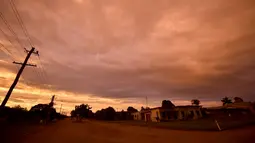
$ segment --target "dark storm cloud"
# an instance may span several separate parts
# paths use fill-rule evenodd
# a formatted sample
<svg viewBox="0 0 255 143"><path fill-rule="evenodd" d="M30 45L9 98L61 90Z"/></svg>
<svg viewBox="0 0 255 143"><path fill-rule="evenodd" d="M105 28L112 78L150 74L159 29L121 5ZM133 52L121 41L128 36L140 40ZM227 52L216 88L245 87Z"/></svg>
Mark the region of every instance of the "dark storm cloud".
<svg viewBox="0 0 255 143"><path fill-rule="evenodd" d="M128 0L118 1L106 1L72 0L38 1L28 0L24 1L17 1L18 8L37 48L41 54L41 59L47 72L48 79L39 78L31 68L25 71L24 78L34 83L52 84L55 89L68 91L83 94L92 94L99 97L124 98L136 98L140 100L146 96L159 99L168 98L179 100L189 100L193 97L211 101L218 100L223 96L240 96L250 100L254 100L255 68L254 64L255 60L255 32L254 28L255 22L255 6L252 0L243 1L235 0L231 1L223 0L208 1L196 0L192 1L184 0L176 1L162 0L158 1L148 0L132 1ZM2 12L15 27L19 29L11 10L5 2ZM8 64L4 68L11 69ZM32 62L38 62L34 57ZM19 35L23 36L20 30ZM41 71L37 68L37 72Z"/></svg>

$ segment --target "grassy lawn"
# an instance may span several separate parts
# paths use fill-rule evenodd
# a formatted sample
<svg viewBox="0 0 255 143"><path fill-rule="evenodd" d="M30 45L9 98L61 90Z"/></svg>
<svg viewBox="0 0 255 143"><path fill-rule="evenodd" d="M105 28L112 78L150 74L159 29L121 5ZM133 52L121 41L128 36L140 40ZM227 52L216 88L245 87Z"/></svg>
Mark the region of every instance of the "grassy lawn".
<svg viewBox="0 0 255 143"><path fill-rule="evenodd" d="M226 129L231 129L243 127L247 126L251 126L255 125L255 116L248 116L246 117L240 118L234 119L236 118L231 118L231 117L228 119L218 119L219 124L223 130Z"/></svg>
<svg viewBox="0 0 255 143"><path fill-rule="evenodd" d="M191 120L187 121L179 121L159 122L154 122L134 121L112 121L115 123L131 125L139 126L143 126L159 128L171 129L178 130L192 130L211 131L217 131L219 130L216 124L214 119L210 118L206 118L208 119ZM219 119L217 120L220 127L223 130L238 128L242 127L247 126L255 125L255 118L253 117L245 119L232 119L234 118Z"/></svg>
<svg viewBox="0 0 255 143"><path fill-rule="evenodd" d="M153 122L135 121L114 121L114 123L126 124L130 125L143 126L159 128L171 129L180 130L204 130L213 131L218 130L217 126L213 120L195 120L191 121L179 121L161 122Z"/></svg>

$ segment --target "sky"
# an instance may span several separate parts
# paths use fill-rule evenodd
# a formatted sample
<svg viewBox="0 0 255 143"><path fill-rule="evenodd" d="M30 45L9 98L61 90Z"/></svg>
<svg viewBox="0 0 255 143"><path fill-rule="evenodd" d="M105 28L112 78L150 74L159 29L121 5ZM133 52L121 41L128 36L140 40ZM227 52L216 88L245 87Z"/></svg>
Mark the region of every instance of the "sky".
<svg viewBox="0 0 255 143"><path fill-rule="evenodd" d="M127 109L128 105L140 109L141 106L146 106L146 96L148 107L160 106L162 100L167 99L178 105L189 105L192 99L199 99L203 106L219 106L221 98L227 96L231 98L236 96L241 97L246 101L255 101L255 95L255 14L255 0L139 0L27 0L14 0L17 8L34 46L41 56L32 55L28 63L37 64L37 67L26 67L18 84L7 104L9 106L20 105L29 109L32 105L40 103L49 103L51 96L56 95L56 107L58 111L62 103L63 112L69 112L77 105L83 103L91 105L94 111L111 106L118 110ZM16 17L8 0L0 0L0 11L16 34L15 36L0 18L0 28L4 31L0 33L0 41L2 45L0 53L0 101L2 101L20 66L11 63L14 60L22 63L26 55L23 48L31 49L28 39L25 35ZM11 51L9 55L7 50Z"/></svg>

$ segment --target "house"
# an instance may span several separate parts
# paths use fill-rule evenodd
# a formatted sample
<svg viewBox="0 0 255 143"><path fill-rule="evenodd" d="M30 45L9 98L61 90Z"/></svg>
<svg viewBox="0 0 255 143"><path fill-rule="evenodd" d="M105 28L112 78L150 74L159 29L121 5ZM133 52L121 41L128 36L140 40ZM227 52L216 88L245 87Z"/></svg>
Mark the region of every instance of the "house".
<svg viewBox="0 0 255 143"><path fill-rule="evenodd" d="M177 114L175 110L176 109L170 109L159 107L155 107L157 108L152 108L150 111L150 115L151 121L156 122L162 121L173 120L177 119Z"/></svg>
<svg viewBox="0 0 255 143"><path fill-rule="evenodd" d="M160 107L155 110L157 110L155 114L153 110L152 111L152 118L158 117L158 120L162 121L175 120L184 120L193 119L197 119L202 117L201 107L199 106L176 106L172 109L165 109ZM155 121L154 119L153 121Z"/></svg>
<svg viewBox="0 0 255 143"><path fill-rule="evenodd" d="M141 120L143 120L147 122L150 121L152 121L151 114L151 110L149 109L147 109L141 112Z"/></svg>
<svg viewBox="0 0 255 143"><path fill-rule="evenodd" d="M175 109L178 114L177 113L177 118L180 120L195 119L201 118L202 116L201 106L193 106L189 105L191 106L176 106L176 108Z"/></svg>
<svg viewBox="0 0 255 143"><path fill-rule="evenodd" d="M150 113L151 112L150 109L147 109L149 108L136 112L130 114L133 116L133 120L139 120L150 121L151 120Z"/></svg>
<svg viewBox="0 0 255 143"><path fill-rule="evenodd" d="M249 111L251 113L255 114L255 103L253 102L254 103L250 102L239 102L235 103L232 103L224 105L223 108L228 108L229 109L231 108L234 109L232 108L237 109L243 109Z"/></svg>
<svg viewBox="0 0 255 143"><path fill-rule="evenodd" d="M176 106L172 108L171 109L167 108L158 107L138 112L133 113L133 119L136 120L140 120L158 122L163 121L180 120L197 119L202 117L201 106Z"/></svg>
<svg viewBox="0 0 255 143"><path fill-rule="evenodd" d="M239 102L235 103L230 103L226 104L223 106L207 108L206 111L210 116L224 117L229 116L243 117L243 115L255 114L255 103L249 102Z"/></svg>
<svg viewBox="0 0 255 143"><path fill-rule="evenodd" d="M141 120L141 113L139 112L134 112L133 114L132 112L133 120Z"/></svg>

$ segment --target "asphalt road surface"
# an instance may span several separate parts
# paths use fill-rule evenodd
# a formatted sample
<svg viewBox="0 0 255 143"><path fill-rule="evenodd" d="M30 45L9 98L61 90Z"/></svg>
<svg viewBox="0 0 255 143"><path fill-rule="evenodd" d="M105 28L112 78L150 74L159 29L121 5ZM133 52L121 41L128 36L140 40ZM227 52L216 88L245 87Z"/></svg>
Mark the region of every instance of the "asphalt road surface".
<svg viewBox="0 0 255 143"><path fill-rule="evenodd" d="M112 123L101 122L95 121L85 121L81 123L75 123L68 119L67 120L59 121L57 123L45 126L21 127L9 127L7 132L6 130L4 134L1 134L0 139L1 143L7 142L24 143L155 143L159 142L176 143L185 143L189 142L202 143L224 143L228 142L235 143L255 143L255 127L250 127L239 129L217 132L184 131L171 130L167 129L159 129L155 128L134 126Z"/></svg>

